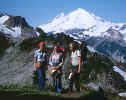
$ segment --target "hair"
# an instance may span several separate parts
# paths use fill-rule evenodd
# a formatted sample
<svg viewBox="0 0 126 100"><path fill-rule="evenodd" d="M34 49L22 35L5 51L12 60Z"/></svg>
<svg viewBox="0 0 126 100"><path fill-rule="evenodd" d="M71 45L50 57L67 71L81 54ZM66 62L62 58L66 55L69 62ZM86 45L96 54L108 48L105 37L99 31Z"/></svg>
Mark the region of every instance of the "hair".
<svg viewBox="0 0 126 100"><path fill-rule="evenodd" d="M59 47L60 48L59 44L60 45L59 43L55 43L53 47L53 49L56 45L58 54L60 51Z"/></svg>
<svg viewBox="0 0 126 100"><path fill-rule="evenodd" d="M79 49L79 44L75 41L74 41L69 44L73 44L73 51L75 51Z"/></svg>

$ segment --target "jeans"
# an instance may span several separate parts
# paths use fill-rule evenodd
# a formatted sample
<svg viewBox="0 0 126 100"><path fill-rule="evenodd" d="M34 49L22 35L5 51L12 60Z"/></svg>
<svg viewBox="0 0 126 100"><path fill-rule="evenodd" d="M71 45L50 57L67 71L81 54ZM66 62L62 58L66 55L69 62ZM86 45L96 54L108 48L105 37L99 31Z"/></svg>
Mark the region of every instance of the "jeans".
<svg viewBox="0 0 126 100"><path fill-rule="evenodd" d="M54 87L55 87L57 92L60 93L62 92L62 88L61 79L61 75L57 75L56 78L55 80L54 78Z"/></svg>
<svg viewBox="0 0 126 100"><path fill-rule="evenodd" d="M38 80L38 86L41 91L44 87L44 73L41 68L37 68Z"/></svg>

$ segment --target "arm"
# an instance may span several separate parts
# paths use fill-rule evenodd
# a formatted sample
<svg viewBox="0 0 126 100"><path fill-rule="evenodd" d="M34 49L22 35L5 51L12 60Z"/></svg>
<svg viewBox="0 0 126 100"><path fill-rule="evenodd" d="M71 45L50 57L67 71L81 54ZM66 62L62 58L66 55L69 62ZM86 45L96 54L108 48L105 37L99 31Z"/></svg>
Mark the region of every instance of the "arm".
<svg viewBox="0 0 126 100"><path fill-rule="evenodd" d="M81 67L81 53L78 49L77 53L78 57L78 73L80 73Z"/></svg>
<svg viewBox="0 0 126 100"><path fill-rule="evenodd" d="M36 73L37 63L37 59L38 58L34 57L34 70Z"/></svg>
<svg viewBox="0 0 126 100"><path fill-rule="evenodd" d="M80 73L81 67L81 56L78 57L79 62L78 71L78 73Z"/></svg>
<svg viewBox="0 0 126 100"><path fill-rule="evenodd" d="M49 60L49 65L52 66L52 55L51 53Z"/></svg>
<svg viewBox="0 0 126 100"><path fill-rule="evenodd" d="M56 70L60 69L62 67L64 60L61 52L60 57L60 63L57 65Z"/></svg>
<svg viewBox="0 0 126 100"><path fill-rule="evenodd" d="M52 55L51 53L49 60L49 67L50 65L49 69L53 69L54 68L52 62Z"/></svg>
<svg viewBox="0 0 126 100"><path fill-rule="evenodd" d="M60 63L56 66L56 70L60 69L62 67L63 63L63 58L62 58Z"/></svg>

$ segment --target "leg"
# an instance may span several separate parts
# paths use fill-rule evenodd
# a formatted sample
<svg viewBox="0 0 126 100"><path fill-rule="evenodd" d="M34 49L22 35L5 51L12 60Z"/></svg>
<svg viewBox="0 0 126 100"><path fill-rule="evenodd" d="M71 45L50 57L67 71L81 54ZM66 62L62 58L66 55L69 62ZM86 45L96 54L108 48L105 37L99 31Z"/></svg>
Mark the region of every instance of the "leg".
<svg viewBox="0 0 126 100"><path fill-rule="evenodd" d="M53 87L56 88L56 81L54 77L53 80Z"/></svg>
<svg viewBox="0 0 126 100"><path fill-rule="evenodd" d="M39 68L37 68L38 78L38 86L41 91L44 87L44 84L43 73L41 69Z"/></svg>
<svg viewBox="0 0 126 100"><path fill-rule="evenodd" d="M80 74L76 73L74 78L75 86L78 92L80 92Z"/></svg>
<svg viewBox="0 0 126 100"><path fill-rule="evenodd" d="M69 92L72 92L73 86L73 79L69 80Z"/></svg>
<svg viewBox="0 0 126 100"><path fill-rule="evenodd" d="M61 75L58 75L56 78L56 89L58 93L61 93L62 92L62 88L61 79Z"/></svg>
<svg viewBox="0 0 126 100"><path fill-rule="evenodd" d="M43 78L43 88L45 86L46 78L46 72L43 68L42 70Z"/></svg>
<svg viewBox="0 0 126 100"><path fill-rule="evenodd" d="M70 72L69 75L70 76L69 79L69 92L72 93L73 83L73 72L71 67L69 71ZM71 77L70 75L71 72Z"/></svg>

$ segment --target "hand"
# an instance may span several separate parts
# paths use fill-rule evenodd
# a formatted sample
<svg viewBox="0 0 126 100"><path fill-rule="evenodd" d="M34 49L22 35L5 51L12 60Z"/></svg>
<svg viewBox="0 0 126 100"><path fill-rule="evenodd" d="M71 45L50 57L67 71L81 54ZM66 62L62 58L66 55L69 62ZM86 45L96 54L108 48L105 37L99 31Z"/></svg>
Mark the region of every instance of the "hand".
<svg viewBox="0 0 126 100"><path fill-rule="evenodd" d="M55 70L55 67L51 67L51 70Z"/></svg>
<svg viewBox="0 0 126 100"><path fill-rule="evenodd" d="M80 69L78 69L78 74L80 74Z"/></svg>
<svg viewBox="0 0 126 100"><path fill-rule="evenodd" d="M36 68L34 68L34 72L36 72Z"/></svg>
<svg viewBox="0 0 126 100"><path fill-rule="evenodd" d="M56 70L57 70L61 67L58 66L56 66Z"/></svg>
<svg viewBox="0 0 126 100"><path fill-rule="evenodd" d="M34 70L33 68L34 72L36 72L36 68L37 64L38 63L34 62Z"/></svg>
<svg viewBox="0 0 126 100"><path fill-rule="evenodd" d="M72 69L70 67L69 72L72 72Z"/></svg>

